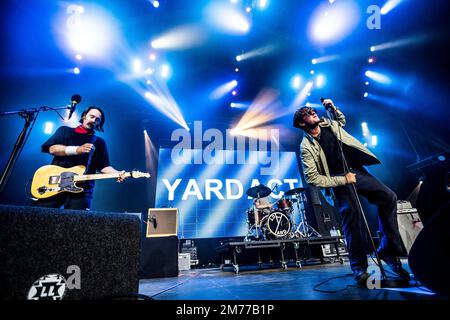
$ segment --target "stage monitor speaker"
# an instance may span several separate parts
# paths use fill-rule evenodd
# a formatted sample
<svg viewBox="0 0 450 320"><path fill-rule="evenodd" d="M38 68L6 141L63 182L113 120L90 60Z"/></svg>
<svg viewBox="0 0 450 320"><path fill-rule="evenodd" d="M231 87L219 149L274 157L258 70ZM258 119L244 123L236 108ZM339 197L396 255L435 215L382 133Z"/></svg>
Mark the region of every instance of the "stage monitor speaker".
<svg viewBox="0 0 450 320"><path fill-rule="evenodd" d="M178 237L174 236L168 236L164 237L146 237L142 239L141 248L140 267L139 278L143 279L165 277L173 277L178 276Z"/></svg>
<svg viewBox="0 0 450 320"><path fill-rule="evenodd" d="M159 237L176 236L178 228L178 208L150 208L148 211L147 226L146 237Z"/></svg>
<svg viewBox="0 0 450 320"><path fill-rule="evenodd" d="M66 299L88 300L95 299L104 299L134 295L138 293L138 278L140 239L140 222L136 216L119 213L110 213L90 211L67 210L33 207L0 205L0 300L49 299L53 300Z"/></svg>
<svg viewBox="0 0 450 320"><path fill-rule="evenodd" d="M423 229L419 234L410 251L409 256L409 265L416 278L424 285L435 292L446 296L450 296L450 278L448 275L450 268L450 201L447 204L440 208L426 224Z"/></svg>
<svg viewBox="0 0 450 320"><path fill-rule="evenodd" d="M342 219L338 208L329 203L326 199L322 193L320 189L314 186L308 185L306 192L307 198L305 205L305 213L308 224L311 226L323 236L330 236L330 232L333 228L340 229L342 235Z"/></svg>

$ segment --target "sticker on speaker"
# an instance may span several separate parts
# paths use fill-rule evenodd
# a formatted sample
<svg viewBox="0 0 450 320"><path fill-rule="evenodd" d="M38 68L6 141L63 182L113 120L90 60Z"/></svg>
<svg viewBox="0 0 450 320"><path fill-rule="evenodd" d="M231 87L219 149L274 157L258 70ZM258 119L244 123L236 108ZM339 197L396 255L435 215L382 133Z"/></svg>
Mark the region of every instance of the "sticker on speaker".
<svg viewBox="0 0 450 320"><path fill-rule="evenodd" d="M57 274L51 274L43 276L34 282L28 293L27 300L62 300L64 296L66 289L66 280L63 275Z"/></svg>

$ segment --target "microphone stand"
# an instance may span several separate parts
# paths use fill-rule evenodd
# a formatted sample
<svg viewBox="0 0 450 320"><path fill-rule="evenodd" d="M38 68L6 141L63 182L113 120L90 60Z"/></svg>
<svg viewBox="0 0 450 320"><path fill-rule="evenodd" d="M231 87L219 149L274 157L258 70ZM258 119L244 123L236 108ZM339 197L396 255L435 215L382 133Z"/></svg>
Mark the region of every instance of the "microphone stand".
<svg viewBox="0 0 450 320"><path fill-rule="evenodd" d="M366 216L361 203L356 187L355 183L351 183L350 186L353 196L357 203L358 209L363 219L365 226L367 232L370 239L371 245L374 252L381 275L380 283L380 287L385 288L392 288L409 286L409 281L399 278L388 278L385 271L375 245ZM345 157L342 146L341 133L341 127L338 120L335 108L326 108L328 113L334 120L338 122L338 127L339 135L338 144L341 155L343 161L345 174L351 172Z"/></svg>
<svg viewBox="0 0 450 320"><path fill-rule="evenodd" d="M55 108L46 106L44 106L37 108L32 108L15 111L1 112L0 117L12 115L18 115L24 119L25 121L23 128L18 137L9 158L7 163L0 177L0 192L2 192L12 172L16 162L31 132L38 115L42 111L56 111L63 120L65 119L59 114L57 110L62 110L72 108L70 106L60 107Z"/></svg>

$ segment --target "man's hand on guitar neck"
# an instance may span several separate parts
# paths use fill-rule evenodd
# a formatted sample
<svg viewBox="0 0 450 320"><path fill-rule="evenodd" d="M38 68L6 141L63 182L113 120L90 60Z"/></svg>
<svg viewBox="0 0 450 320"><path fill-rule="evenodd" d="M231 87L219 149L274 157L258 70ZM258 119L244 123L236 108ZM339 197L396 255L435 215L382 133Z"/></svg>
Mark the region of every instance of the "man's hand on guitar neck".
<svg viewBox="0 0 450 320"><path fill-rule="evenodd" d="M125 176L126 171L122 170L123 171L119 171L110 166L104 168L99 172L104 173L119 173L119 176L116 181L119 183L120 183L127 179L129 177Z"/></svg>

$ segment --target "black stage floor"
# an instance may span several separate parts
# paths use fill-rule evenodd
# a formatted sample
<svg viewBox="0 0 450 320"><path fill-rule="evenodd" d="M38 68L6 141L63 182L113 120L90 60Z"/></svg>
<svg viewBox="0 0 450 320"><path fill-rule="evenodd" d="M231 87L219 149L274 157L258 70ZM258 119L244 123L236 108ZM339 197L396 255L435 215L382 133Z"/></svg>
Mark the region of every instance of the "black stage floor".
<svg viewBox="0 0 450 320"><path fill-rule="evenodd" d="M156 300L433 300L441 298L423 287L413 286L409 288L395 289L378 289L372 290L356 287L348 263L344 263L305 265L300 269L295 266L290 266L285 270L278 268L260 268L253 266L242 266L239 273L235 274L232 269L196 269L181 271L178 277L148 279L140 281L139 293L151 297ZM333 277L337 277L320 286L315 291L315 286ZM405 267L410 272L406 260L402 260ZM415 284L414 279L410 283Z"/></svg>

